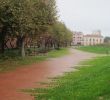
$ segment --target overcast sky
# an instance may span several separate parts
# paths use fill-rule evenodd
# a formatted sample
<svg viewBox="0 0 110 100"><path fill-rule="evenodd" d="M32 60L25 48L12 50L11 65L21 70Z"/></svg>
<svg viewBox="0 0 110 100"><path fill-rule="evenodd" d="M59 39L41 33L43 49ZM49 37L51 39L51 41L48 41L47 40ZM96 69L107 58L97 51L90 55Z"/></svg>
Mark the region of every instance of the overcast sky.
<svg viewBox="0 0 110 100"><path fill-rule="evenodd" d="M101 30L103 35L106 36L110 36L110 0L57 0L57 6L60 17L61 20L73 31L81 31L87 34L90 33L92 33L92 31L97 30Z"/></svg>

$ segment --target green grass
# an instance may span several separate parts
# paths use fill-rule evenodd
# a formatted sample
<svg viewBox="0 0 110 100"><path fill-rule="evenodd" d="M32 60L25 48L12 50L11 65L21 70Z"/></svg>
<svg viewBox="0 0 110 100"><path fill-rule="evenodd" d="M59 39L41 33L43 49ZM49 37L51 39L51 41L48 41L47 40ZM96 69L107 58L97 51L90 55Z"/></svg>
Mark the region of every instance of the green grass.
<svg viewBox="0 0 110 100"><path fill-rule="evenodd" d="M50 58L54 58L63 56L69 54L69 50L65 48L66 49L54 50L53 50L48 53L48 57Z"/></svg>
<svg viewBox="0 0 110 100"><path fill-rule="evenodd" d="M110 56L105 56L103 57L102 57L91 60L84 62L78 67L77 68L78 71L73 72L65 73L65 75L61 77L55 78L52 79L52 82L48 83L45 83L45 85L48 85L48 88L39 88L30 90L27 92L31 92L35 97L35 100L110 100Z"/></svg>
<svg viewBox="0 0 110 100"><path fill-rule="evenodd" d="M13 70L24 65L27 65L35 63L46 60L49 58L52 58L64 56L64 55L69 54L69 49L67 48L63 48L59 50L54 50L47 53L48 54L44 54L37 56L29 56L23 59L16 54L19 54L15 52L17 51L6 51L5 56L4 55L0 55L0 72L5 72L6 71Z"/></svg>
<svg viewBox="0 0 110 100"><path fill-rule="evenodd" d="M84 51L96 53L103 54L108 54L106 53L110 52L110 46L104 45L100 45L96 46L82 46L77 49L82 50Z"/></svg>

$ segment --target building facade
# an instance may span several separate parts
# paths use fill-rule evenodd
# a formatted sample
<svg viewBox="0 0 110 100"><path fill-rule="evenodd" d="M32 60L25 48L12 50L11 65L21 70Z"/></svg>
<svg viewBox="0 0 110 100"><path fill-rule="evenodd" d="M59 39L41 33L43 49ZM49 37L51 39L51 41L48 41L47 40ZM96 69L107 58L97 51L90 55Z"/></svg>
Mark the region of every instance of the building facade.
<svg viewBox="0 0 110 100"><path fill-rule="evenodd" d="M83 45L83 40L84 36L82 32L73 32L73 45Z"/></svg>
<svg viewBox="0 0 110 100"><path fill-rule="evenodd" d="M73 45L82 45L86 46L93 45L103 44L104 42L104 37L102 36L100 31L95 31L97 32L94 32L91 34L84 35L82 32L74 32L73 37Z"/></svg>

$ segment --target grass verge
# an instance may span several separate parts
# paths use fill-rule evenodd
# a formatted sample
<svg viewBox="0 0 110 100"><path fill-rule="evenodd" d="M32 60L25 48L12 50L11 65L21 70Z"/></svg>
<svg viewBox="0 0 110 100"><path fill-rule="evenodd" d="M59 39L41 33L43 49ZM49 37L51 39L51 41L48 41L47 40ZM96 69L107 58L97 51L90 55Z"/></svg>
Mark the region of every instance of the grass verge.
<svg viewBox="0 0 110 100"><path fill-rule="evenodd" d="M28 65L34 63L35 63L46 60L46 59L51 58L59 57L63 56L67 54L69 54L69 49L67 48L63 48L59 50L54 50L47 53L49 54L44 54L37 56L30 56L23 59L17 55L15 54L8 53L8 56L2 57L1 55L0 60L0 72L3 72L16 69L16 68L21 66L24 65ZM13 55L14 55L13 57L9 57Z"/></svg>
<svg viewBox="0 0 110 100"><path fill-rule="evenodd" d="M99 45L95 46L82 46L77 49L89 52L97 53L102 54L106 54L110 53L110 46L104 45Z"/></svg>
<svg viewBox="0 0 110 100"><path fill-rule="evenodd" d="M48 88L40 88L29 90L29 92L30 92L35 96L35 100L110 100L110 56L103 56L105 57L96 58L96 59L85 62L77 68L78 71L66 73L64 76L56 78L53 78L51 83L47 83L46 85L48 85Z"/></svg>

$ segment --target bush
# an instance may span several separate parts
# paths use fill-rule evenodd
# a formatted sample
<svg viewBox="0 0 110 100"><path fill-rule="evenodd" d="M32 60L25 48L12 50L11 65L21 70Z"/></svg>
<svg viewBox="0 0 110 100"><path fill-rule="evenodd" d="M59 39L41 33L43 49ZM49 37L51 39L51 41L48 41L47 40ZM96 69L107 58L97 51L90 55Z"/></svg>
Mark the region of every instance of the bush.
<svg viewBox="0 0 110 100"><path fill-rule="evenodd" d="M13 49L15 50L10 49L12 50L6 50L4 54L0 54L0 59L7 60L5 59L10 59L19 58L19 50Z"/></svg>

